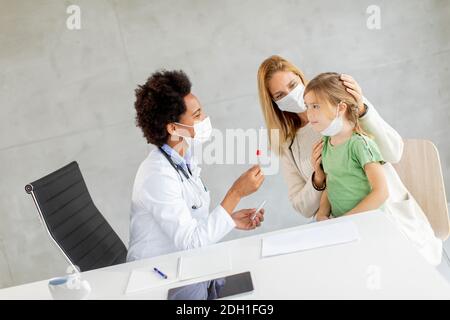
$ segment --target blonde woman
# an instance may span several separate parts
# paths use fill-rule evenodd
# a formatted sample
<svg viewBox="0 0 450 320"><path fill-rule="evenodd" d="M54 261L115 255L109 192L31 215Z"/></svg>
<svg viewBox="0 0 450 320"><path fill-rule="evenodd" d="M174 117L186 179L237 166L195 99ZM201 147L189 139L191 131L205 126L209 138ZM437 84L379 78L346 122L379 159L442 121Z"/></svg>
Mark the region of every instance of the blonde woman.
<svg viewBox="0 0 450 320"><path fill-rule="evenodd" d="M323 143L320 133L314 131L308 119L303 99L303 92L307 82L301 70L293 64L279 56L270 56L260 65L257 78L260 102L267 129L272 130L279 130L279 141L272 141L269 133L269 140L272 151L280 156L283 174L288 186L288 197L295 210L305 217L310 218L314 217L319 208L322 193L326 188L326 179L322 164L322 155ZM405 235L409 238L424 257L431 263L435 265L440 263L442 251L442 243L435 236L423 212L404 186L390 163L396 163L401 159L403 148L403 142L401 137L389 124L383 120L369 101L364 98L360 87L352 77L342 74L340 78L347 91L354 97L358 109L359 123L362 129L370 135L378 146L383 158L387 163L383 166L389 191L389 197L387 201L391 204L391 218Z"/></svg>

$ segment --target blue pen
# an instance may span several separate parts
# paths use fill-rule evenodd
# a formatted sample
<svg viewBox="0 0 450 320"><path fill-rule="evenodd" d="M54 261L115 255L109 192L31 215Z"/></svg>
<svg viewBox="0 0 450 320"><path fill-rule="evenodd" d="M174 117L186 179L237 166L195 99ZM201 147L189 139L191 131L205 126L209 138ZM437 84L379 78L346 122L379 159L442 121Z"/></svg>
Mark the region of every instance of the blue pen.
<svg viewBox="0 0 450 320"><path fill-rule="evenodd" d="M168 277L168 276L155 267L152 269L165 279L169 278Z"/></svg>

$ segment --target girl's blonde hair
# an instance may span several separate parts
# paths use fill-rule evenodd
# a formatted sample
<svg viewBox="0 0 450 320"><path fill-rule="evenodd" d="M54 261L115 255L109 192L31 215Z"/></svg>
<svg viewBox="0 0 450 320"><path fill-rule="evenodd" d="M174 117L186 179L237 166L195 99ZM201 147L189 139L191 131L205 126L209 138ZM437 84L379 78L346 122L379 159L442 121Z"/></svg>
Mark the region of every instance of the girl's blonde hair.
<svg viewBox="0 0 450 320"><path fill-rule="evenodd" d="M298 76L303 84L306 85L306 81L302 71L290 62L279 56L273 55L262 62L258 70L257 78L260 103L265 121L269 134L269 141L271 149L278 154L280 153L281 145L285 143L286 141L294 138L297 131L301 126L301 122L298 114L291 112L281 111L273 100L269 91L268 83L275 73L281 71L290 71ZM272 129L279 130L280 135L278 141L274 141L271 136Z"/></svg>
<svg viewBox="0 0 450 320"><path fill-rule="evenodd" d="M323 101L327 101L334 106L344 103L348 106L345 115L348 120L354 124L354 128L353 131L360 134L368 136L368 135L361 127L359 121L359 107L356 99L347 91L345 86L340 78L340 74L332 72L320 74L311 80L307 85L304 91L304 96L309 92L313 91L317 98Z"/></svg>

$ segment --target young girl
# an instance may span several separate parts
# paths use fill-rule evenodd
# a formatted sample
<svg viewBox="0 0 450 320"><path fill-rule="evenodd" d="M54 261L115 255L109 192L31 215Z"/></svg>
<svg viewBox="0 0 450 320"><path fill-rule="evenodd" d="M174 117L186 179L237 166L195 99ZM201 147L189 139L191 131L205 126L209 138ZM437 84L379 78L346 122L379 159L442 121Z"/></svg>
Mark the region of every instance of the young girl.
<svg viewBox="0 0 450 320"><path fill-rule="evenodd" d="M322 73L309 82L304 91L304 98L308 119L315 130L323 135L322 165L326 176L326 188L322 195L320 206L316 214L317 221L363 212L380 208L388 197L388 189L382 166L384 162L376 143L365 134L359 125L358 120L359 116L357 102L347 90L338 73Z"/></svg>

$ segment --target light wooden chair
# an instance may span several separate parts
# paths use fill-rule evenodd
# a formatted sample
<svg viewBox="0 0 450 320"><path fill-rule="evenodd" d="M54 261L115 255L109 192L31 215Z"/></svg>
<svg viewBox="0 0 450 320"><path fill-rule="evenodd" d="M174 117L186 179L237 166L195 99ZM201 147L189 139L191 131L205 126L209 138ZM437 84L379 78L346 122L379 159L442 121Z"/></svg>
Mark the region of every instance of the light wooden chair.
<svg viewBox="0 0 450 320"><path fill-rule="evenodd" d="M421 207L426 215L437 237L443 240L447 239L450 233L450 226L446 196L442 172L438 150L431 141L424 140L406 139L404 145L404 149L403 156L400 162L394 166L402 181Z"/></svg>

